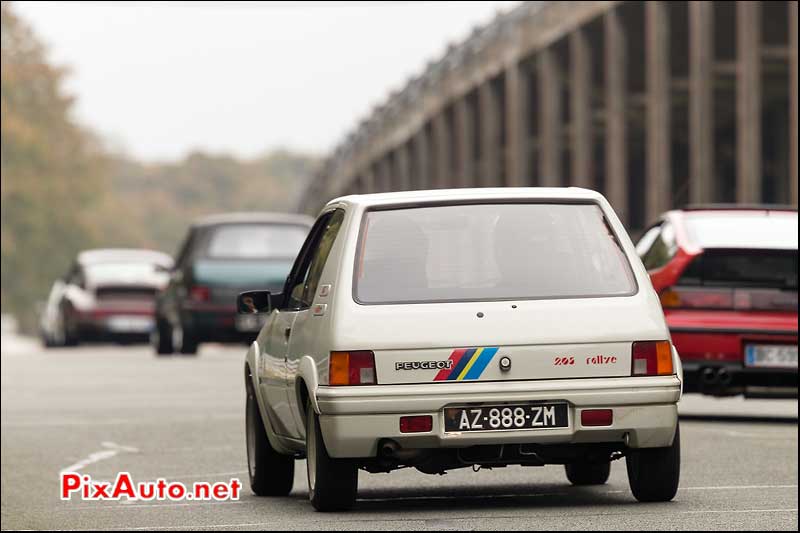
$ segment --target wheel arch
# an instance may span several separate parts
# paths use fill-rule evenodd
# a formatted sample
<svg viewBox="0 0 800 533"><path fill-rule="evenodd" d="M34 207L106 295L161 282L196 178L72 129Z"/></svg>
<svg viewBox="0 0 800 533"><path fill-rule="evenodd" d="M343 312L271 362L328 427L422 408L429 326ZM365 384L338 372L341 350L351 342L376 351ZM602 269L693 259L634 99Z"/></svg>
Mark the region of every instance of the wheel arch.
<svg viewBox="0 0 800 533"><path fill-rule="evenodd" d="M298 369L298 374L295 383L295 391L298 411L301 415L303 424L305 424L306 410L306 405L310 401L312 407L317 414L320 414L319 407L316 396L316 392L319 385L319 381L316 364L314 360L311 356L306 355L301 358Z"/></svg>
<svg viewBox="0 0 800 533"><path fill-rule="evenodd" d="M258 413L261 418L269 443L277 452L287 455L294 455L295 451L286 446L276 434L273 430L269 416L267 416L267 407L262 397L258 385L257 364L257 356L259 349L257 341L254 341L248 351L244 367L245 389L247 394L252 394L256 402L258 409ZM252 372L254 367L257 372Z"/></svg>

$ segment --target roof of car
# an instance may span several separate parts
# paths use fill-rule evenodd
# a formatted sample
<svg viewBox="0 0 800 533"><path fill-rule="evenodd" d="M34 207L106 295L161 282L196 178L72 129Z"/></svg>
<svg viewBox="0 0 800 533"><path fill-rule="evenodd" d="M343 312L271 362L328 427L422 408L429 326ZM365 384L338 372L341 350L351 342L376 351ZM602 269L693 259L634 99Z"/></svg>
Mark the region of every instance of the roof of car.
<svg viewBox="0 0 800 533"><path fill-rule="evenodd" d="M210 215L197 219L192 224L196 227L228 224L247 223L282 224L292 224L310 226L313 224L313 219L305 215L284 213L260 212L235 212Z"/></svg>
<svg viewBox="0 0 800 533"><path fill-rule="evenodd" d="M126 248L107 248L105 249L93 249L80 252L77 257L77 262L83 265L111 262L128 261L149 261L153 263L166 265L168 266L172 264L172 257L163 252L148 249Z"/></svg>
<svg viewBox="0 0 800 533"><path fill-rule="evenodd" d="M739 212L760 211L764 212L769 211L783 211L798 212L797 206L770 204L734 204L718 203L716 204L691 204L679 210L686 212L711 211L735 211Z"/></svg>
<svg viewBox="0 0 800 533"><path fill-rule="evenodd" d="M750 249L798 249L797 214L797 209L785 208L767 208L766 206L728 207L718 206L671 211L670 214L679 217L681 226L685 228L687 243L705 249L743 248Z"/></svg>
<svg viewBox="0 0 800 533"><path fill-rule="evenodd" d="M340 197L330 201L329 205L343 202L367 207L382 205L425 203L448 202L463 202L495 200L556 200L560 201L581 200L598 200L602 198L602 194L589 189L573 187L504 187L500 188L469 188L425 190L351 195Z"/></svg>

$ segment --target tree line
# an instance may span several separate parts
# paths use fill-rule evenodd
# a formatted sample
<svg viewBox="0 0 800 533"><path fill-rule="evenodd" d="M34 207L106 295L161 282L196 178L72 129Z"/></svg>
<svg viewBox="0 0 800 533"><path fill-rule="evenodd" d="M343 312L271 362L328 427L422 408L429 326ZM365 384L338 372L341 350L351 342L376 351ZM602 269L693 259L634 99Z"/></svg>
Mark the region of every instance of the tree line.
<svg viewBox="0 0 800 533"><path fill-rule="evenodd" d="M12 6L4 2L1 9L2 39L0 107L2 127L0 149L0 189L1 289L2 312L15 314L26 331L34 331L38 304L44 300L55 277L63 275L77 252L86 248L128 246L153 248L173 253L192 218L215 212L250 210L291 211L301 190L317 162L313 156L275 149L249 161L222 154L191 153L178 162L147 164L108 149L97 135L77 123L72 116L73 98L65 92L63 85L67 71L48 62L46 49L30 27L14 13Z"/></svg>

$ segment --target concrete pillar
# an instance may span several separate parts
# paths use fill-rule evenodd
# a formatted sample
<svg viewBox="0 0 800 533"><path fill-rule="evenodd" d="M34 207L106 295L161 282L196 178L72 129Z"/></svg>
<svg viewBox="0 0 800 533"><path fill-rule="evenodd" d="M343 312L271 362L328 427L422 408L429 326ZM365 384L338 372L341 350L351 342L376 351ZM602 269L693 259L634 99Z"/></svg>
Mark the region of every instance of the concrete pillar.
<svg viewBox="0 0 800 533"><path fill-rule="evenodd" d="M378 162L378 166L381 186L381 192L390 192L395 190L393 182L393 170L390 158L389 153L385 153Z"/></svg>
<svg viewBox="0 0 800 533"><path fill-rule="evenodd" d="M717 198L716 185L716 178L714 174L714 107L713 93L714 59L714 35L713 2L703 1L688 2L689 14L689 136L690 165L689 202L695 204L712 202Z"/></svg>
<svg viewBox="0 0 800 533"><path fill-rule="evenodd" d="M425 126L423 125L420 129L414 136L412 142L414 143L416 160L412 165L412 189L421 190L430 188L430 180L428 175L429 161L429 144Z"/></svg>
<svg viewBox="0 0 800 533"><path fill-rule="evenodd" d="M669 209L672 205L671 144L671 115L669 23L668 7L664 1L649 1L645 3L646 48L646 79L647 101L646 123L647 131L647 155L645 193L645 217L647 222L656 220L661 213Z"/></svg>
<svg viewBox="0 0 800 533"><path fill-rule="evenodd" d="M452 182L450 164L450 133L448 130L446 116L444 109L442 109L433 117L432 122L433 143L435 147L434 153L435 159L434 164L435 174L431 179L431 188L446 188L452 186Z"/></svg>
<svg viewBox="0 0 800 533"><path fill-rule="evenodd" d="M455 181L457 186L462 187L471 187L476 184L474 163L475 155L473 150L475 139L474 123L472 114L473 112L466 95L458 98L454 104L454 142L456 143L457 163L456 177Z"/></svg>
<svg viewBox="0 0 800 533"><path fill-rule="evenodd" d="M376 178L375 174L372 168L367 167L364 171L361 176L361 193L371 193L377 191Z"/></svg>
<svg viewBox="0 0 800 533"><path fill-rule="evenodd" d="M790 105L789 128L789 150L790 168L789 177L790 181L789 190L789 203L798 206L798 3L791 0L788 4L789 32L789 64L790 82L789 93Z"/></svg>
<svg viewBox="0 0 800 533"><path fill-rule="evenodd" d="M569 35L570 71L570 103L571 131L571 167L572 175L571 184L580 187L592 188L595 182L593 174L593 141L591 99L592 87L592 57L587 36L582 29L578 28Z"/></svg>
<svg viewBox="0 0 800 533"><path fill-rule="evenodd" d="M628 218L627 135L626 113L627 105L627 61L625 32L617 9L612 9L604 15L605 48L604 52L605 72L606 139L605 144L605 167L606 196L624 225L628 223Z"/></svg>
<svg viewBox="0 0 800 533"><path fill-rule="evenodd" d="M761 201L762 163L761 138L761 10L760 3L756 1L738 1L736 5L737 79L736 92L737 108L737 169L736 198L738 203L757 203Z"/></svg>
<svg viewBox="0 0 800 533"><path fill-rule="evenodd" d="M523 71L518 63L514 62L505 68L505 105L506 149L506 186L524 186L528 184L528 140L527 136L529 115L528 110L528 90L529 76Z"/></svg>
<svg viewBox="0 0 800 533"><path fill-rule="evenodd" d="M492 86L491 80L486 80L478 89L480 121L481 128L479 132L481 148L481 155L479 177L479 186L488 187L501 185L499 167L500 124L499 115L500 110L497 99Z"/></svg>
<svg viewBox="0 0 800 533"><path fill-rule="evenodd" d="M410 189L409 178L410 164L407 144L402 144L396 148L394 159L395 166L394 170L395 182L395 190L402 191Z"/></svg>
<svg viewBox="0 0 800 533"><path fill-rule="evenodd" d="M562 185L562 170L561 160L563 148L562 143L562 102L560 86L560 73L552 49L546 48L537 53L537 77L539 85L540 103L540 124L539 131L540 159L540 185L550 187Z"/></svg>

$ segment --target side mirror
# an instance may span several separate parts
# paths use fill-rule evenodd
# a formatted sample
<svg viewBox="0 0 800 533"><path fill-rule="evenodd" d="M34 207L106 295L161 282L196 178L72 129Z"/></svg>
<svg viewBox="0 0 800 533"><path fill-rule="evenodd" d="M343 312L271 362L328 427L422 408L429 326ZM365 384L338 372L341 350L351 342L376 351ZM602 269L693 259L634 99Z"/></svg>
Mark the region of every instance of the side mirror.
<svg viewBox="0 0 800 533"><path fill-rule="evenodd" d="M269 313L272 309L272 299L279 295L271 295L269 291L260 290L258 291L249 291L240 293L237 298L237 311L239 314L248 315L265 313Z"/></svg>

